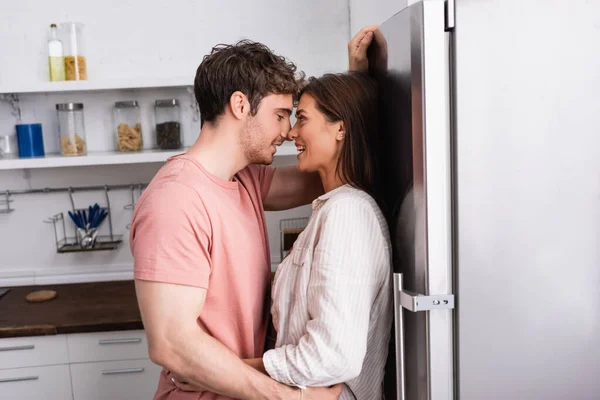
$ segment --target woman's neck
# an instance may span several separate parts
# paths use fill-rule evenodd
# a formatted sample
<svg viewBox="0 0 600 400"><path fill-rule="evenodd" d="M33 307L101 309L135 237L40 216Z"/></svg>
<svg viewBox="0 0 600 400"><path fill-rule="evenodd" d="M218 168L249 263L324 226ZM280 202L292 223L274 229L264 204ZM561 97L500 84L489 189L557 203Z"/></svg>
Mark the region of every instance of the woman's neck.
<svg viewBox="0 0 600 400"><path fill-rule="evenodd" d="M335 172L337 169L333 168L328 170L319 171L319 175L320 175L323 187L325 193L329 192L345 184L344 183L340 176L340 174Z"/></svg>

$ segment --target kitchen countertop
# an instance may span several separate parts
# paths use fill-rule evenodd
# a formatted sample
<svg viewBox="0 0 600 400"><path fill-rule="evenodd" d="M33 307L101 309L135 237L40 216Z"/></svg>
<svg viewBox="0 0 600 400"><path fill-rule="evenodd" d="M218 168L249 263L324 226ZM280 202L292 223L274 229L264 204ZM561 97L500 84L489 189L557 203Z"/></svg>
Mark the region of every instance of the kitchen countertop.
<svg viewBox="0 0 600 400"><path fill-rule="evenodd" d="M28 336L35 336L74 333L143 329L142 322L135 293L134 281L124 281L101 282L55 285L11 287L9 292L0 299L0 338ZM58 293L54 299L40 303L30 303L25 300L26 294L39 290L54 290Z"/></svg>

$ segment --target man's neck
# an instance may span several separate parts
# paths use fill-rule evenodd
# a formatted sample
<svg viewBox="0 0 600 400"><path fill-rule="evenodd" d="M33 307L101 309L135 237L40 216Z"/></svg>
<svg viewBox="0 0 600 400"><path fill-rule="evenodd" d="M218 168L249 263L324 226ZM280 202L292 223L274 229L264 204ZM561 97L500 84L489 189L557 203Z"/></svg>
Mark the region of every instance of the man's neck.
<svg viewBox="0 0 600 400"><path fill-rule="evenodd" d="M192 147L188 150L187 155L195 159L211 174L223 180L230 181L235 174L247 166L248 164L235 131L223 125L217 127L205 124L198 138Z"/></svg>

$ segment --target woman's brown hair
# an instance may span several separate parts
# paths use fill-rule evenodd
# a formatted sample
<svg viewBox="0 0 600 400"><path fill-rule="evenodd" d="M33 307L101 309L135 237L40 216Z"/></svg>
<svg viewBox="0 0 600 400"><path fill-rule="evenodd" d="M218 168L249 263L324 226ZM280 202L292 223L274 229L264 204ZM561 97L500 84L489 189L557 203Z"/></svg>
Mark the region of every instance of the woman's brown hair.
<svg viewBox="0 0 600 400"><path fill-rule="evenodd" d="M310 78L307 85L301 90L300 95L308 94L315 100L318 110L323 113L329 122L343 122L346 133L341 153L337 163L336 170L343 182L365 191L377 200L377 173L375 152L378 146L377 106L378 102L378 92L376 82L365 74L354 72L349 73L327 74L317 78Z"/></svg>

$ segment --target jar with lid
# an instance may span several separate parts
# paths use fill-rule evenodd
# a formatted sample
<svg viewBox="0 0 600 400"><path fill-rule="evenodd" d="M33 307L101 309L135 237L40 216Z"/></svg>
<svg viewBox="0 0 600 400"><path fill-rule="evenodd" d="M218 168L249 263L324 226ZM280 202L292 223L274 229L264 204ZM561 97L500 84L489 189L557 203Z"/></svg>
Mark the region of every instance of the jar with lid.
<svg viewBox="0 0 600 400"><path fill-rule="evenodd" d="M114 121L114 126L116 127L117 145L118 150L122 152L140 151L143 147L143 142L141 124L141 117L139 105L137 101L123 101L119 102L115 102L113 111Z"/></svg>
<svg viewBox="0 0 600 400"><path fill-rule="evenodd" d="M78 156L87 154L85 138L84 113L82 103L64 103L56 105L58 121L58 127L61 149L62 156Z"/></svg>
<svg viewBox="0 0 600 400"><path fill-rule="evenodd" d="M166 100L157 100L155 104L156 138L158 149L180 149L182 146L181 138L180 107L178 99L168 99Z"/></svg>
<svg viewBox="0 0 600 400"><path fill-rule="evenodd" d="M68 22L60 25L63 48L65 68L65 74L66 80L87 80L87 69L83 39L83 24L75 22Z"/></svg>

